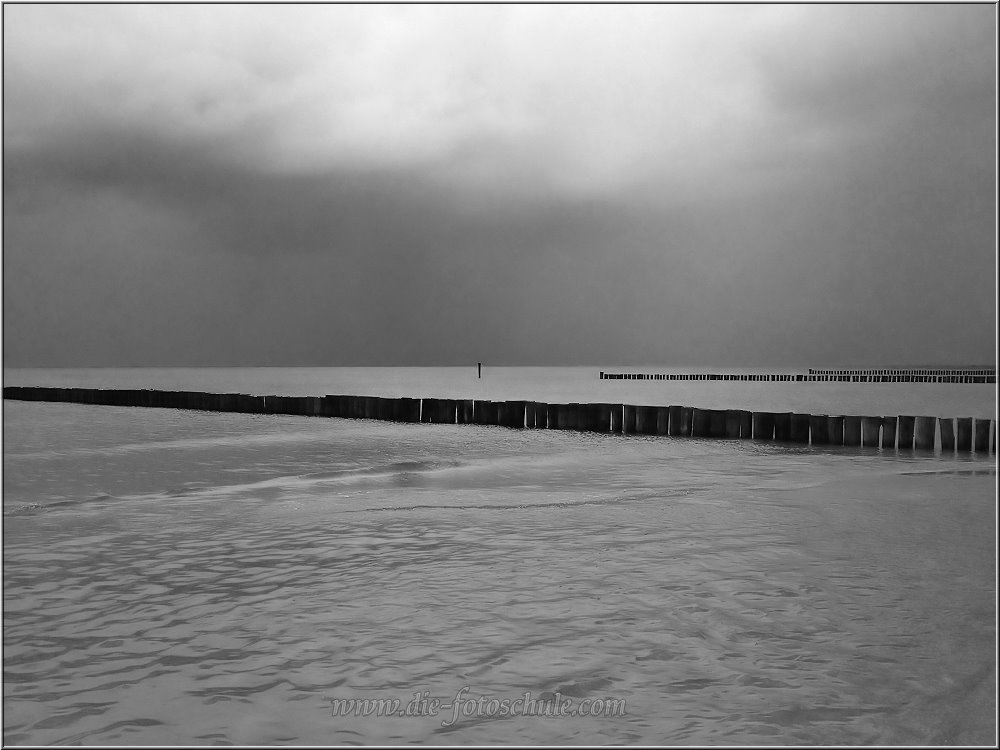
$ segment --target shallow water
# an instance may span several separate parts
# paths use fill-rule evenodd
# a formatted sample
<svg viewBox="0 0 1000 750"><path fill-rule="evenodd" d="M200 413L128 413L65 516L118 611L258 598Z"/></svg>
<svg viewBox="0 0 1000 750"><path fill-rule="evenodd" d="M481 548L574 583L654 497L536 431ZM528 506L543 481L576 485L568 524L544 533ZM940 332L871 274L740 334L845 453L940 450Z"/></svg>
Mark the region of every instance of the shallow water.
<svg viewBox="0 0 1000 750"><path fill-rule="evenodd" d="M991 458L944 459L871 450L817 449L740 441L624 436L6 401L4 405L4 740L8 743L350 744L355 743L917 744L992 743L995 738L995 461ZM469 695L511 699L551 691L573 699L624 698L626 716L468 716L447 727L451 708L430 717L334 717L331 698L398 698L404 704L423 690L447 703L465 686Z"/></svg>

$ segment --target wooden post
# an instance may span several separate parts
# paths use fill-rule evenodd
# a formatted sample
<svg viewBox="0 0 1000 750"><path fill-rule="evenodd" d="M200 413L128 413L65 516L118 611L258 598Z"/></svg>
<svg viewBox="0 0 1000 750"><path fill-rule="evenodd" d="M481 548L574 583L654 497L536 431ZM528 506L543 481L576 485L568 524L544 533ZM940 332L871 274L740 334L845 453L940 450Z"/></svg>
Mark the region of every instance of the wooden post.
<svg viewBox="0 0 1000 750"><path fill-rule="evenodd" d="M915 442L915 448L919 450L933 451L935 446L935 429L937 420L933 417L921 416L915 417L915 430L914 434Z"/></svg>
<svg viewBox="0 0 1000 750"><path fill-rule="evenodd" d="M480 361L478 364L478 378L481 379L481 376L482 364Z"/></svg>
<svg viewBox="0 0 1000 750"><path fill-rule="evenodd" d="M957 418L957 435L956 446L958 453L969 453L972 449L972 418Z"/></svg>
<svg viewBox="0 0 1000 750"><path fill-rule="evenodd" d="M717 438L725 438L727 434L727 412L724 410L710 410L710 436Z"/></svg>
<svg viewBox="0 0 1000 750"><path fill-rule="evenodd" d="M857 446L861 445L861 417L857 416L845 416L844 421L844 446Z"/></svg>
<svg viewBox="0 0 1000 750"><path fill-rule="evenodd" d="M623 429L623 404L613 404L611 407L611 432L616 433L622 433Z"/></svg>
<svg viewBox="0 0 1000 750"><path fill-rule="evenodd" d="M826 415L810 415L809 420L811 443L813 445L824 445L828 444L828 420Z"/></svg>
<svg viewBox="0 0 1000 750"><path fill-rule="evenodd" d="M473 400L469 399L462 399L457 402L457 411L456 413L457 423L462 424L469 424L473 423L473 417L474 413Z"/></svg>
<svg viewBox="0 0 1000 750"><path fill-rule="evenodd" d="M656 408L656 435L669 435L669 407L661 406Z"/></svg>
<svg viewBox="0 0 1000 750"><path fill-rule="evenodd" d="M869 447L879 447L879 434L883 419L879 416L864 416L861 418L862 438L862 445Z"/></svg>
<svg viewBox="0 0 1000 750"><path fill-rule="evenodd" d="M774 413L774 422L775 432L774 439L778 441L788 442L791 437L791 413Z"/></svg>
<svg viewBox="0 0 1000 750"><path fill-rule="evenodd" d="M341 395L327 395L324 398L327 403L325 407L325 411L329 416L341 418L346 416L345 409L346 397ZM272 396L265 396L265 407L268 414L273 412L271 402Z"/></svg>
<svg viewBox="0 0 1000 750"><path fill-rule="evenodd" d="M774 424L774 416L772 413L758 412L752 412L752 426L753 438L757 440L773 440L775 435Z"/></svg>
<svg viewBox="0 0 1000 750"><path fill-rule="evenodd" d="M636 433L650 435L655 435L657 428L657 411L656 407L650 406L636 406L635 410L636 414Z"/></svg>
<svg viewBox="0 0 1000 750"><path fill-rule="evenodd" d="M355 418L362 419L367 418L367 412L368 408L367 401L367 397L363 396L357 396L352 398L354 405Z"/></svg>
<svg viewBox="0 0 1000 750"><path fill-rule="evenodd" d="M809 444L810 424L810 415L806 414L793 413L791 416L791 441L795 443L805 444Z"/></svg>
<svg viewBox="0 0 1000 750"><path fill-rule="evenodd" d="M668 406L669 420L669 435L674 436L680 436L686 434L681 432L682 427L682 413L683 407L679 406Z"/></svg>
<svg viewBox="0 0 1000 750"><path fill-rule="evenodd" d="M350 418L355 419L360 419L364 417L363 401L362 397L354 396L347 396L349 413ZM287 414L288 410L287 402L288 397L282 397L283 407Z"/></svg>
<svg viewBox="0 0 1000 750"><path fill-rule="evenodd" d="M941 440L941 451L943 455L953 455L955 451L955 443L954 418L938 418Z"/></svg>
<svg viewBox="0 0 1000 750"><path fill-rule="evenodd" d="M615 412L621 414L621 405L601 402L603 403L597 404L598 409L596 418L597 422L598 431L605 433L614 432L613 425Z"/></svg>
<svg viewBox="0 0 1000 750"><path fill-rule="evenodd" d="M400 398L393 398L385 397L381 399L382 403L380 411L383 416L380 418L386 421L400 421Z"/></svg>
<svg viewBox="0 0 1000 750"><path fill-rule="evenodd" d="M398 400L401 402L400 409L401 421L412 423L418 423L420 419L421 403L420 399L405 397Z"/></svg>
<svg viewBox="0 0 1000 750"><path fill-rule="evenodd" d="M264 398L266 414L276 414L281 412L278 409L279 401L280 397L275 395L266 395ZM175 396L175 402L178 406L178 408L187 408L182 392L178 392Z"/></svg>
<svg viewBox="0 0 1000 750"><path fill-rule="evenodd" d="M990 421L976 417L974 435L975 435L974 446L975 452L985 454L989 452Z"/></svg>
<svg viewBox="0 0 1000 750"><path fill-rule="evenodd" d="M432 398L423 398L422 400L421 423L433 423L436 419L438 411L438 399Z"/></svg>
<svg viewBox="0 0 1000 750"><path fill-rule="evenodd" d="M887 449L896 447L897 416L882 416L882 432L881 447Z"/></svg>
<svg viewBox="0 0 1000 750"><path fill-rule="evenodd" d="M349 397L350 409L350 414L353 419L361 419L365 417L364 404L364 397L356 396ZM290 401L290 397L284 397L286 413L292 413L292 409L289 405Z"/></svg>
<svg viewBox="0 0 1000 750"><path fill-rule="evenodd" d="M641 405L634 406L635 420L635 434L646 434L646 411L648 407Z"/></svg>
<svg viewBox="0 0 1000 750"><path fill-rule="evenodd" d="M497 408L498 412L497 423L500 426L508 426L509 415L508 412L508 402L502 401L497 403Z"/></svg>
<svg viewBox="0 0 1000 750"><path fill-rule="evenodd" d="M335 396L329 395L323 396L322 412L324 416L331 417L338 417L340 416ZM265 412L269 410L266 405L266 398L265 401Z"/></svg>
<svg viewBox="0 0 1000 750"><path fill-rule="evenodd" d="M727 410L725 413L725 436L728 438L740 438L740 412L736 410Z"/></svg>
<svg viewBox="0 0 1000 750"><path fill-rule="evenodd" d="M458 402L453 399L441 399L439 402L439 416L437 422L447 424L456 424ZM523 426L523 411L522 414L522 421L521 426Z"/></svg>
<svg viewBox="0 0 1000 750"><path fill-rule="evenodd" d="M828 416L827 421L827 428L828 444L840 446L844 445L844 424L845 420L844 416Z"/></svg>
<svg viewBox="0 0 1000 750"><path fill-rule="evenodd" d="M709 437L711 433L711 412L708 410L694 408L692 412L692 437Z"/></svg>
<svg viewBox="0 0 1000 750"><path fill-rule="evenodd" d="M743 439L750 439L752 435L752 413L747 410L738 410L740 425L740 437Z"/></svg>
<svg viewBox="0 0 1000 750"><path fill-rule="evenodd" d="M525 424L525 401L506 401L500 403L501 413L499 423L503 426L511 428L524 428Z"/></svg>
<svg viewBox="0 0 1000 750"><path fill-rule="evenodd" d="M547 429L560 429L559 420L559 404L548 404L546 412Z"/></svg>
<svg viewBox="0 0 1000 750"><path fill-rule="evenodd" d="M475 400L473 406L475 423L479 425L497 425L498 421L498 413L497 404L489 400Z"/></svg>
<svg viewBox="0 0 1000 750"><path fill-rule="evenodd" d="M570 430L581 430L581 404L577 402L560 405L560 428Z"/></svg>
<svg viewBox="0 0 1000 750"><path fill-rule="evenodd" d="M898 436L898 448L901 450L909 450L913 449L914 416L898 416L897 428Z"/></svg>
<svg viewBox="0 0 1000 750"><path fill-rule="evenodd" d="M629 404L625 404L623 407L623 434L634 434L636 431L636 406Z"/></svg>
<svg viewBox="0 0 1000 750"><path fill-rule="evenodd" d="M346 418L357 418L358 414L357 397L344 395L338 397L341 403L341 408L342 416ZM417 401L419 407L419 398Z"/></svg>

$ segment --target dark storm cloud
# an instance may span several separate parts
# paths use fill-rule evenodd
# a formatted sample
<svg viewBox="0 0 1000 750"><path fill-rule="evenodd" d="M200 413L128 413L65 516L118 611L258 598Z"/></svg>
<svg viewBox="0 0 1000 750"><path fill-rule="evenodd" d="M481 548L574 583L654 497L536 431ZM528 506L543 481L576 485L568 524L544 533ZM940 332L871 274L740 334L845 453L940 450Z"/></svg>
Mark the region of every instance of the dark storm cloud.
<svg viewBox="0 0 1000 750"><path fill-rule="evenodd" d="M5 347L8 364L107 364L596 363L617 361L740 364L990 360L993 352L994 50L991 7L679 7L417 8L300 7L285 17L272 7L74 9L18 7L5 11ZM90 37L70 32L66 14L89 21Z"/></svg>

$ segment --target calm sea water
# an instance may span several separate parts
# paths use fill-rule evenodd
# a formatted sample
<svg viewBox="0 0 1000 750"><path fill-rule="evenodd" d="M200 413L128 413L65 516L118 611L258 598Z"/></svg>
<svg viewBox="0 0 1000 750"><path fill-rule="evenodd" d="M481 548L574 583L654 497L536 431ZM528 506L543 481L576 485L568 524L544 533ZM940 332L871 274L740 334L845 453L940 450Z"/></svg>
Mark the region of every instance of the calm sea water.
<svg viewBox="0 0 1000 750"><path fill-rule="evenodd" d="M4 406L4 742L53 744L353 744L357 743L920 744L995 743L996 541L996 459L913 456L892 451L797 447L741 441L642 437L5 401ZM994 415L995 389L984 385L599 382L596 368L487 368L481 382L467 369L357 369L5 371L5 384L172 388L306 395L331 393L607 401L858 414ZM450 708L435 716L333 717L333 698L411 699L419 691L448 703L465 687L469 696L509 699L551 691L573 699L624 699L626 716L467 716L448 726Z"/></svg>

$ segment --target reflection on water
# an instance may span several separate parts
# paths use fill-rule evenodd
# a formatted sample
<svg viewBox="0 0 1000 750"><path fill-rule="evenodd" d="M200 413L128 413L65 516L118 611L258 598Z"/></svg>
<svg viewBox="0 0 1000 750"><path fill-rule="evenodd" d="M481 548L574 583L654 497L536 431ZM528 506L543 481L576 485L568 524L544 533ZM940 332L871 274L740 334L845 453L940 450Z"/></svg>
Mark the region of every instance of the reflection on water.
<svg viewBox="0 0 1000 750"><path fill-rule="evenodd" d="M9 402L5 406L4 507L4 741L10 743L265 743L320 744L387 743L887 744L989 743L994 740L994 468L989 462L786 449L778 445L346 421ZM411 698L421 690L448 702L466 685L471 695L507 698L558 690L564 696L625 698L626 717L467 717L446 728L438 717L333 717L331 697Z"/></svg>

